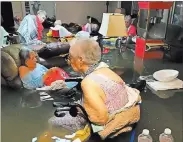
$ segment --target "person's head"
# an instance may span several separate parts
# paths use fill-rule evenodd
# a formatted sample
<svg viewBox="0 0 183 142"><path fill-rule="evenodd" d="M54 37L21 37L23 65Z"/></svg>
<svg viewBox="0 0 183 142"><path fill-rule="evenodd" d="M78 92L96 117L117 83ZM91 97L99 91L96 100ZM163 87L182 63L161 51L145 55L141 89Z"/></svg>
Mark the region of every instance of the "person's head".
<svg viewBox="0 0 183 142"><path fill-rule="evenodd" d="M83 38L81 39L75 40L71 45L69 53L69 62L71 65L74 71L81 73L85 73L87 71L88 67L97 63L101 60L101 49L98 43L94 40L87 38Z"/></svg>
<svg viewBox="0 0 183 142"><path fill-rule="evenodd" d="M91 16L87 16L88 23L91 23Z"/></svg>
<svg viewBox="0 0 183 142"><path fill-rule="evenodd" d="M61 26L62 24L61 20L57 20L54 22L54 26L59 25Z"/></svg>
<svg viewBox="0 0 183 142"><path fill-rule="evenodd" d="M42 23L45 21L46 17L46 12L43 10L39 10L37 13L37 15L39 19L41 22Z"/></svg>
<svg viewBox="0 0 183 142"><path fill-rule="evenodd" d="M132 21L131 16L129 15L127 16L125 16L125 24L127 28L131 25Z"/></svg>
<svg viewBox="0 0 183 142"><path fill-rule="evenodd" d="M21 62L21 65L26 66L29 68L35 68L36 67L36 63L37 61L35 52L27 49L21 49L20 53L19 54Z"/></svg>

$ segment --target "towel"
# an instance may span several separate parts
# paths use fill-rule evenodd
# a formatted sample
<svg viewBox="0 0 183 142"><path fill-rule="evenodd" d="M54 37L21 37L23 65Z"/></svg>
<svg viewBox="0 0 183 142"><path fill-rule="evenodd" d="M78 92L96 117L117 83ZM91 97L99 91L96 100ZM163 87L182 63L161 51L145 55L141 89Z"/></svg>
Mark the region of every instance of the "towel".
<svg viewBox="0 0 183 142"><path fill-rule="evenodd" d="M183 81L179 79L175 79L175 80L168 82L162 82L158 81L148 82L147 83L150 87L156 91L165 90L179 89L183 88Z"/></svg>
<svg viewBox="0 0 183 142"><path fill-rule="evenodd" d="M137 106L132 107L129 109L125 111L123 111L120 113L116 114L114 118L108 122L104 129L105 130L103 130L98 133L102 139L104 139L108 137L114 138L113 137L117 136L122 133L131 131L132 130L132 126L131 125L139 121L140 117L140 109L139 105L135 105Z"/></svg>
<svg viewBox="0 0 183 142"><path fill-rule="evenodd" d="M141 102L141 98L139 94L139 91L135 89L129 88L131 87L126 86L128 94L128 97L130 101L121 109L113 114L110 115L110 119L106 125L102 128L101 126L95 127L94 128L92 123L92 126L93 131L95 131L93 128L98 129L97 131L99 131L98 133L102 139L104 139L108 137L110 137L112 138L122 133L127 132L132 130L132 129L131 125L138 122L140 118L140 108L138 104Z"/></svg>
<svg viewBox="0 0 183 142"><path fill-rule="evenodd" d="M141 101L141 97L139 95L140 92L137 90L127 86L127 85L125 86L128 94L128 98L129 102L122 108L116 111L111 114L110 115L110 119L108 123L110 123L110 120L114 119L117 114L121 114L121 112L124 112L135 106L135 105ZM93 132L97 132L102 131L107 128L104 127L106 126L101 126L94 124L90 125L92 126ZM115 128L116 127L112 128L115 129Z"/></svg>

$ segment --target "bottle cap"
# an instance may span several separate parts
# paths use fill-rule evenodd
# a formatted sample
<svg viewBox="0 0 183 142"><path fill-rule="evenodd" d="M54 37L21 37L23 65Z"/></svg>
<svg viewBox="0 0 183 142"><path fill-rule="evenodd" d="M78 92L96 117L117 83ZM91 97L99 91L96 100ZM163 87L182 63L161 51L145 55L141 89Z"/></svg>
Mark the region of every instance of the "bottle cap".
<svg viewBox="0 0 183 142"><path fill-rule="evenodd" d="M167 127L164 131L165 134L170 135L171 134L171 130L168 128Z"/></svg>
<svg viewBox="0 0 183 142"><path fill-rule="evenodd" d="M147 135L149 135L149 130L148 129L144 129L142 133L142 134Z"/></svg>

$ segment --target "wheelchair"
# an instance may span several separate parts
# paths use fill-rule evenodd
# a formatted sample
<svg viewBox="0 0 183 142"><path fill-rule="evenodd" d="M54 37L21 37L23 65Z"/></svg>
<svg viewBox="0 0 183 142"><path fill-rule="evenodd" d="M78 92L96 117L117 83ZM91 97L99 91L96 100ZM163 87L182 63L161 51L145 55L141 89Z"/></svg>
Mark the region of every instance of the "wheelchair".
<svg viewBox="0 0 183 142"><path fill-rule="evenodd" d="M73 81L78 83L77 85L72 88L68 89L63 89L55 92L53 92L57 94L57 98L54 99L53 105L56 109L54 113L55 116L58 117L64 117L65 115L64 111L68 111L69 113L72 117L76 117L78 114L78 108L83 112L84 116L84 117L89 124L91 124L90 120L89 120L87 112L85 110L82 105L76 102L75 101L81 98L82 98L81 81L83 80L80 78L70 78L65 80L67 82L73 82ZM141 93L144 89L145 90L146 85L146 81L144 80L139 80L137 83L129 84L130 87L138 89ZM135 128L137 127L137 123L136 123L132 125L132 129L130 138L130 142L132 142L134 141L135 133ZM98 136L92 132L92 135L90 139L96 138L96 136L98 140L99 136ZM61 101L61 97L64 100L63 98L67 98L67 101Z"/></svg>

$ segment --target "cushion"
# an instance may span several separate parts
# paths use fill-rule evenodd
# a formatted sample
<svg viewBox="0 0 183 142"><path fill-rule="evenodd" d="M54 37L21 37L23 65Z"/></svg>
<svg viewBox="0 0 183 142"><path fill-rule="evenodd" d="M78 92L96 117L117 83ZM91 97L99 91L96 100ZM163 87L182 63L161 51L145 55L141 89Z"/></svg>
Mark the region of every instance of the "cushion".
<svg viewBox="0 0 183 142"><path fill-rule="evenodd" d="M41 64L48 68L57 67L63 68L63 67L68 65L65 59L66 58L64 58L60 56L56 56L56 57L51 58L44 60L45 59L40 59L40 64Z"/></svg>
<svg viewBox="0 0 183 142"><path fill-rule="evenodd" d="M38 51L39 58L40 57L45 59L49 58L61 55L61 54L65 54L69 53L70 46L69 43L66 43L57 42L53 43L50 43L48 44L44 47Z"/></svg>
<svg viewBox="0 0 183 142"><path fill-rule="evenodd" d="M19 89L23 87L21 80L19 76L15 77L12 81L7 81L8 86L14 89Z"/></svg>
<svg viewBox="0 0 183 142"><path fill-rule="evenodd" d="M22 47L20 44L15 44L11 45L7 47L2 49L2 51L7 53L8 54L13 58L15 62L18 67L22 64L21 63L19 56L19 53Z"/></svg>
<svg viewBox="0 0 183 142"><path fill-rule="evenodd" d="M7 53L3 51L1 51L1 63L2 67L1 69L1 73L5 79L10 81L14 79L18 74L18 68L16 64L14 59Z"/></svg>
<svg viewBox="0 0 183 142"><path fill-rule="evenodd" d="M7 84L6 79L5 81L4 77L1 76L1 85L6 86Z"/></svg>

